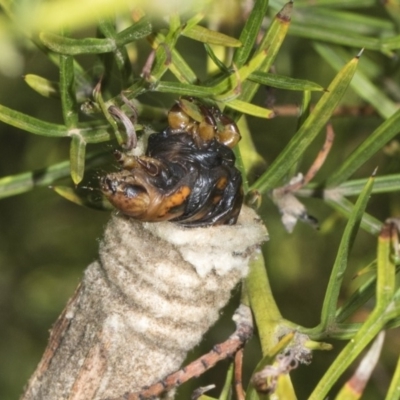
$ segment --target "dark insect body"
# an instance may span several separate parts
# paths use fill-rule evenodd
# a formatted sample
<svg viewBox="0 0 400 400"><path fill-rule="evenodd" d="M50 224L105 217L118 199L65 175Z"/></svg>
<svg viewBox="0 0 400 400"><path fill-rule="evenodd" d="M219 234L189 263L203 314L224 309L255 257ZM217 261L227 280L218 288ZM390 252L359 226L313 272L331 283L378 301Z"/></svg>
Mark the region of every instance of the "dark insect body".
<svg viewBox="0 0 400 400"><path fill-rule="evenodd" d="M116 152L117 157L123 168L120 172L111 173L101 178L101 189L110 202L123 213L142 221L161 221L168 220L190 227L226 224L230 225L236 223L243 200L242 180L240 172L234 167L235 157L231 148L241 138L235 123L214 107L208 108L192 99L182 99L179 103L172 108L169 114L169 126L161 132L150 134L146 154L142 156L130 156L120 152Z"/></svg>

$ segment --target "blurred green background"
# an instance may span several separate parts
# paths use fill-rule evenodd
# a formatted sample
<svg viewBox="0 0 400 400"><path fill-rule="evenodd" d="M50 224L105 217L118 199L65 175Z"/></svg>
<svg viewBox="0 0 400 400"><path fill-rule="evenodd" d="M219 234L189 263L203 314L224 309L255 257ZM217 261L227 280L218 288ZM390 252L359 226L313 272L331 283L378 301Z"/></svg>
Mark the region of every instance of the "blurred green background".
<svg viewBox="0 0 400 400"><path fill-rule="evenodd" d="M85 267L96 258L98 242L110 213L80 207L67 201L46 187L0 200L0 400L17 399L40 358L47 342L49 330L79 282ZM320 309L331 269L346 219L317 199L304 199L308 211L320 221L321 229L317 230L299 222L292 234L286 233L280 221L279 213L268 197L264 196L260 214L270 231L270 241L263 247L274 296L284 317L298 324L311 327L319 322ZM20 75L32 73L57 81L59 72L42 53L20 36L11 40L20 57L21 64L0 73L0 104L50 122L63 123L59 100L42 98L26 85ZM69 158L69 140L39 137L0 123L0 177L43 168ZM314 81L326 87L337 73L313 50L311 40L288 36L274 64L278 74ZM322 181L383 121L378 115L358 116L343 115L332 118L336 138L328 159L316 179ZM256 147L269 165L296 131L296 117L278 117L272 120L248 119ZM363 399L383 398L396 362L400 343L400 336L398 329L388 332L387 345ZM334 350L330 352L316 352L311 366L301 366L292 375L298 398L305 399L344 344L333 341ZM345 299L366 277L353 279L354 273L370 263L376 255L376 237L361 231L352 252L342 295ZM400 151L396 139L390 147L375 156L356 173L355 177L366 177L379 165L378 175L400 172ZM210 349L214 343L224 341L234 329L229 319L238 301L237 293L223 314L223 318L189 358L194 358ZM367 211L380 220L400 214L399 193L372 195ZM366 50L365 56L373 59L381 68L375 83L384 90L389 76L398 82L399 60ZM201 46L195 47L191 41L183 39L178 48L199 76L204 77L206 73L205 53ZM199 386L214 383L221 387L227 362L195 382L185 385L180 391L182 399L189 398L190 391ZM273 95L277 105L298 105L301 100L300 93L274 89ZM258 342L254 337L245 353L246 379L260 357ZM173 96L151 93L139 99L143 102L168 109L174 101ZM307 151L299 170L305 173L323 144L322 135ZM366 15L389 19L382 6L378 4L358 11ZM365 103L349 88L342 103L351 106L360 106ZM109 151L109 161L113 169L112 152L116 144L91 145L88 149ZM139 73L150 50L144 45L134 68ZM233 35L240 30L242 22L239 17L234 25L221 26L221 30ZM270 93L261 88L255 100L257 104L264 105ZM96 174L100 174L103 167L98 167L85 184L95 185ZM93 58L82 57L85 68L93 68ZM389 93L395 102L400 103L400 94ZM354 56L359 50L352 48L349 52ZM61 184L71 184L70 180L63 180ZM218 391L211 391L209 395L217 395Z"/></svg>

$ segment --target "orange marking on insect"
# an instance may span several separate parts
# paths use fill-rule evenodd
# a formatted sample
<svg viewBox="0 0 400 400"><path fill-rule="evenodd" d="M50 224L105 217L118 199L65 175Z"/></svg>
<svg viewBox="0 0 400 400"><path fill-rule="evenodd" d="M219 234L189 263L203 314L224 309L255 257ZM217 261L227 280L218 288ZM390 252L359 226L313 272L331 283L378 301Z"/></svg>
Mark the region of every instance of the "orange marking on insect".
<svg viewBox="0 0 400 400"><path fill-rule="evenodd" d="M228 183L228 181L226 177L222 177L217 181L216 186L216 188L221 190L225 189Z"/></svg>
<svg viewBox="0 0 400 400"><path fill-rule="evenodd" d="M219 196L215 196L212 201L213 203L214 204L220 203L219 202L222 198L222 197L220 194Z"/></svg>
<svg viewBox="0 0 400 400"><path fill-rule="evenodd" d="M182 186L180 189L170 196L165 198L160 208L159 214L159 218L164 216L174 207L178 206L184 203L184 202L190 194L191 193L191 189L187 186Z"/></svg>

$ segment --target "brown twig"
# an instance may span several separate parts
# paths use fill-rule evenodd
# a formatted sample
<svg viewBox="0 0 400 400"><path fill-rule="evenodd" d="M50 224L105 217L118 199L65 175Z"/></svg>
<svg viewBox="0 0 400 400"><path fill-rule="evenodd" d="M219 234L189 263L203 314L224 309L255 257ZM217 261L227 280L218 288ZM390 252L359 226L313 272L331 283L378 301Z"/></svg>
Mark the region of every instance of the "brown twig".
<svg viewBox="0 0 400 400"><path fill-rule="evenodd" d="M235 312L233 319L236 324L236 331L224 342L215 346L211 351L183 368L169 375L164 379L148 387L143 388L140 392L132 393L126 393L120 397L113 400L141 400L154 398L158 397L162 394L171 390L192 378L199 376L216 365L220 361L232 356L242 348L247 341L252 336L253 330L253 323L250 308L242 304L238 308Z"/></svg>
<svg viewBox="0 0 400 400"><path fill-rule="evenodd" d="M243 389L242 378L243 356L243 349L240 349L240 350L236 352L235 357L234 379L234 383L236 394L237 400L245 400L245 393Z"/></svg>
<svg viewBox="0 0 400 400"><path fill-rule="evenodd" d="M313 179L323 165L331 149L335 135L331 124L328 124L326 128L326 136L325 141L315 160L302 180L298 182L284 186L284 192L295 192L299 190Z"/></svg>
<svg viewBox="0 0 400 400"><path fill-rule="evenodd" d="M326 136L325 141L321 149L305 176L299 174L292 178L289 183L272 191L272 200L277 205L279 210L282 215L282 222L288 232L292 232L298 220L305 222L318 229L318 223L317 219L308 214L306 207L295 197L295 193L312 180L323 165L329 153L333 143L334 137L334 133L331 124L328 124L326 130Z"/></svg>
<svg viewBox="0 0 400 400"><path fill-rule="evenodd" d="M304 185L308 184L312 180L323 165L331 149L335 136L332 125L329 123L326 128L326 136L325 141L315 160L309 169L304 178Z"/></svg>

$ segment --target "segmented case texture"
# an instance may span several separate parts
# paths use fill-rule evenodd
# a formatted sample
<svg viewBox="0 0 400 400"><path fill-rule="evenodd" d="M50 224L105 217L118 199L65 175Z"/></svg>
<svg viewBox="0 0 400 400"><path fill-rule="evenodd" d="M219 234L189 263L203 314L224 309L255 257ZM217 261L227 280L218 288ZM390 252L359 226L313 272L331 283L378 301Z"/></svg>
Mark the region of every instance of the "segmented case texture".
<svg viewBox="0 0 400 400"><path fill-rule="evenodd" d="M159 380L180 367L189 350L199 343L203 335L218 318L220 309L226 304L234 287L247 273L249 259L257 254L260 243L267 239L266 229L252 209L244 207L236 225L231 226L225 225L206 228L184 228L168 222L146 223L135 221L120 214L112 217L106 229L100 248L100 259L89 266L79 289L54 327L48 348L22 399L27 400L79 399L96 400L118 397L129 391L136 391Z"/></svg>

